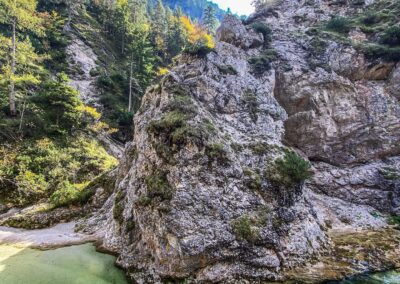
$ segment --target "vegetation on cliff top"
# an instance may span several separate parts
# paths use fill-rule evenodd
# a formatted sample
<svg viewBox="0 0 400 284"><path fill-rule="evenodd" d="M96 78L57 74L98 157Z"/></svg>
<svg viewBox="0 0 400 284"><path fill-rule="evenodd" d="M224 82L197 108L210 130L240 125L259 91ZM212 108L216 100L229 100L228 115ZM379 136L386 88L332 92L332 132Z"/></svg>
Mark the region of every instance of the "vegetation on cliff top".
<svg viewBox="0 0 400 284"><path fill-rule="evenodd" d="M104 148L94 138L98 133L111 134L117 139L124 141L131 136L133 114L138 109L141 97L147 87L157 75L157 70L166 70L174 57L185 51L199 56L215 47L210 33L214 32L215 24L214 10L207 8L201 25L194 22L177 7L173 10L164 6L162 1L132 0L121 0L109 2L99 1L18 0L14 1L0 0L0 198L13 205L26 205L42 200L48 200L59 206L67 205L77 201L87 199L86 187L92 179L116 165L116 160L105 152ZM82 70L72 62L67 62L67 48L72 36L80 38L92 49L97 57L97 68L90 70L90 74L97 83L100 99L102 115L93 106L84 105L77 91L69 86L69 77L82 75ZM174 142L180 144L184 133L177 131L172 138Z"/></svg>
<svg viewBox="0 0 400 284"><path fill-rule="evenodd" d="M325 23L325 29L331 32L338 33L337 39L350 43L356 48L360 50L370 59L382 59L386 61L400 61L400 1L379 1L367 6L362 12L353 16L345 17L334 17ZM353 29L358 29L365 34L367 40L359 41L351 41L346 35Z"/></svg>

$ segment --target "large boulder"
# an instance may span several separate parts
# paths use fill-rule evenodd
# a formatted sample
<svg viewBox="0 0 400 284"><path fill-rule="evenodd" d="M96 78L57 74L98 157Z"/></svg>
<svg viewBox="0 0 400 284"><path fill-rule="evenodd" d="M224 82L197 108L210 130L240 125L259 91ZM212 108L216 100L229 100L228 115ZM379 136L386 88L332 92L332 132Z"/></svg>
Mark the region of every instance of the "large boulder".
<svg viewBox="0 0 400 284"><path fill-rule="evenodd" d="M264 41L262 34L256 32L250 28L246 30L246 28L239 19L232 15L226 15L221 25L218 29L216 33L216 37L217 41L221 41L226 42L238 47L245 49L253 48L258 47L262 45Z"/></svg>

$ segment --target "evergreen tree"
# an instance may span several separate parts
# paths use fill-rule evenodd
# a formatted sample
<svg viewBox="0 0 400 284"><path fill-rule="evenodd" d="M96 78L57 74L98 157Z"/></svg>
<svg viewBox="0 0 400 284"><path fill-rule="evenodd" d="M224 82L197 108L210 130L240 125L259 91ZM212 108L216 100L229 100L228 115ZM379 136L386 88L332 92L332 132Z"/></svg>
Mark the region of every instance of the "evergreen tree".
<svg viewBox="0 0 400 284"><path fill-rule="evenodd" d="M12 60L6 52L11 49L12 44L11 40L8 38L0 36L0 62L2 66L0 70L0 86L9 86L11 81L14 83L15 91L15 97L21 102L20 107L20 116L19 131L22 131L24 116L29 102L29 98L37 88L38 84L40 84L43 71L41 64L43 57L38 55L35 51L28 37L23 41L18 41L18 45L16 47L16 53L14 75L11 72L11 64Z"/></svg>
<svg viewBox="0 0 400 284"><path fill-rule="evenodd" d="M67 85L68 77L64 74L59 74L56 80L49 80L44 83L40 92L40 93L32 98L33 102L40 111L39 113L44 123L45 130L51 133L56 133L63 134L71 131L75 128L79 127L81 123L82 112L80 109L83 105L79 98L78 92L71 87Z"/></svg>
<svg viewBox="0 0 400 284"><path fill-rule="evenodd" d="M3 76L7 77L9 88L9 103L10 115L14 117L17 113L16 104L16 83L18 80L18 69L20 69L18 65L17 57L22 55L18 53L24 49L18 50L18 35L22 32L30 32L40 34L42 30L41 26L42 20L36 12L36 8L37 4L36 0L0 0L0 23L6 25L9 29L11 36L11 50L8 54L10 58L9 64L2 70Z"/></svg>
<svg viewBox="0 0 400 284"><path fill-rule="evenodd" d="M169 28L168 35L168 53L170 58L172 58L176 56L180 53L181 53L184 48L187 38L186 32L184 28L181 20L183 16L182 10L179 7L174 10L173 14Z"/></svg>
<svg viewBox="0 0 400 284"><path fill-rule="evenodd" d="M121 52L123 55L125 51L126 37L132 27L131 18L131 11L129 5L128 0L117 0L113 18L114 18L113 22L116 28L118 34L120 38L121 48Z"/></svg>
<svg viewBox="0 0 400 284"><path fill-rule="evenodd" d="M154 68L156 59L154 55L154 49L150 40L150 35L146 25L143 25L136 27L132 34L132 40L129 46L129 51L130 55L129 59L129 68L130 72L129 77L129 95L128 110L130 113L133 109L138 107L139 99L144 92L146 88L150 83L154 75ZM134 99L133 97L134 93L138 95Z"/></svg>
<svg viewBox="0 0 400 284"><path fill-rule="evenodd" d="M218 24L218 21L215 15L215 11L213 7L210 5L208 5L204 11L203 22L203 24L208 32L213 34Z"/></svg>
<svg viewBox="0 0 400 284"><path fill-rule="evenodd" d="M146 0L131 0L130 3L131 10L131 14L132 22L135 24L140 24L147 23L148 21L147 9L148 5L148 1Z"/></svg>
<svg viewBox="0 0 400 284"><path fill-rule="evenodd" d="M70 28L71 20L72 22L73 15L79 7L80 6L86 1L82 0L64 0L67 7L68 17L67 24L66 22L66 27Z"/></svg>
<svg viewBox="0 0 400 284"><path fill-rule="evenodd" d="M167 27L166 14L165 9L161 0L157 0L155 5L151 11L151 25L152 41L154 45L158 55L161 59L165 59L166 49Z"/></svg>

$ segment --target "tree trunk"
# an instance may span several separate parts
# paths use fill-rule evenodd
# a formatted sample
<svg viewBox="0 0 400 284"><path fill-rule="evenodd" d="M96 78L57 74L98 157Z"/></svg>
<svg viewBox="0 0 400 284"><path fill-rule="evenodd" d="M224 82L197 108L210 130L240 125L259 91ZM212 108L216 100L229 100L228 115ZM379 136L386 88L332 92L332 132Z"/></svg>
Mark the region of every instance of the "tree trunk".
<svg viewBox="0 0 400 284"><path fill-rule="evenodd" d="M20 117L19 132L22 133L22 129L24 116L26 108L26 103L27 105L26 99L25 97L22 107Z"/></svg>
<svg viewBox="0 0 400 284"><path fill-rule="evenodd" d="M130 73L129 88L129 99L128 112L131 112L132 104L132 85L133 69L133 58L131 57Z"/></svg>
<svg viewBox="0 0 400 284"><path fill-rule="evenodd" d="M11 64L11 75L10 82L9 99L10 115L12 116L16 116L17 114L16 108L15 87L14 77L15 73L16 61L16 20L14 19L12 23L12 54L11 59L12 57Z"/></svg>

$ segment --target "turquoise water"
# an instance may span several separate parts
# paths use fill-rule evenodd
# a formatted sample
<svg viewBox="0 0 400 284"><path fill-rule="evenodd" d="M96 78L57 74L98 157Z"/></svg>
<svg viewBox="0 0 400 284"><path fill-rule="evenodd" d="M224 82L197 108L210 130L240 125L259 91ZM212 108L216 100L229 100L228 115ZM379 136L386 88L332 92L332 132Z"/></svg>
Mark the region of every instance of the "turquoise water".
<svg viewBox="0 0 400 284"><path fill-rule="evenodd" d="M81 245L61 248L53 250L42 251L38 250L2 245L0 245L0 283L3 284L127 284L123 271L114 266L115 257L109 255L96 252L92 244Z"/></svg>
<svg viewBox="0 0 400 284"><path fill-rule="evenodd" d="M361 275L348 280L344 280L339 282L335 282L338 284L400 284L400 270L395 270L391 271L379 273L367 275Z"/></svg>
<svg viewBox="0 0 400 284"><path fill-rule="evenodd" d="M44 251L4 245L0 245L0 284L128 284L123 271L114 266L115 257L113 256L96 252L93 244L85 244L83 245L73 246ZM363 275L347 280L331 283L342 284L400 284L400 269L387 272L379 273L368 275Z"/></svg>

